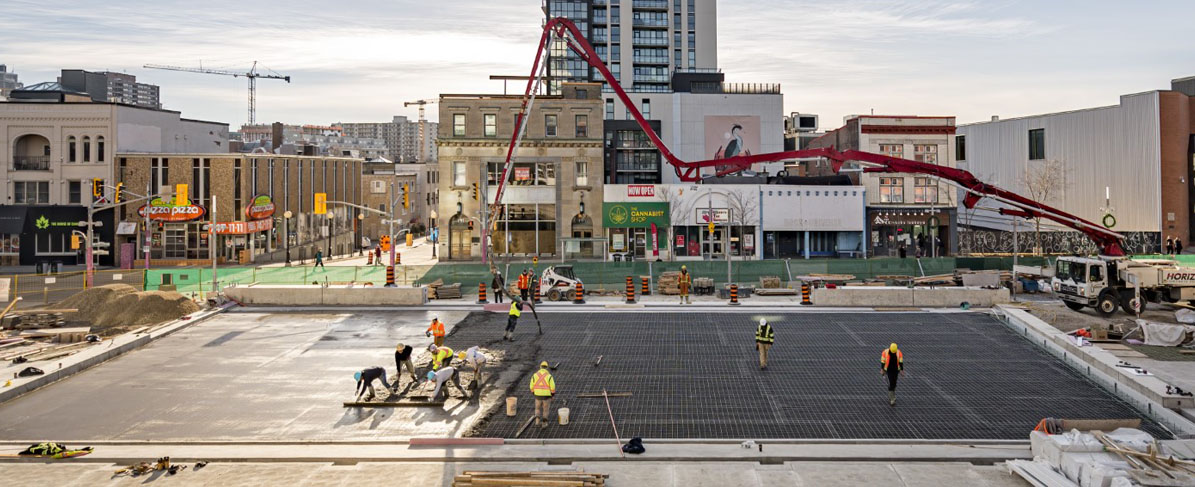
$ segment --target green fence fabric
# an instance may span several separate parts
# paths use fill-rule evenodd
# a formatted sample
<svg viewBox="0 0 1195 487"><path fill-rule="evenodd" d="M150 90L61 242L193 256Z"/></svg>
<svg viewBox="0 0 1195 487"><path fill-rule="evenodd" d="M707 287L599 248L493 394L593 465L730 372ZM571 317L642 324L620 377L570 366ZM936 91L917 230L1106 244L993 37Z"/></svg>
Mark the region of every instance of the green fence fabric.
<svg viewBox="0 0 1195 487"><path fill-rule="evenodd" d="M777 276L783 281L798 280L800 276L815 274L847 274L863 280L895 275L912 276L950 274L956 269L986 270L1011 269L1012 257L954 257L906 259L884 257L868 259L811 259L731 261L728 281L727 261L650 262L642 260L631 262L567 262L589 290L624 290L626 276L633 276L638 290L640 276L651 276L653 286L663 272L676 271L684 264L693 276L713 278L716 286L732 282L744 285L758 284L762 276ZM307 266L277 267L248 267L230 266L217 269L219 285L278 284L293 285L319 283L337 284L370 282L378 286L385 284L385 266L329 266L322 268ZM402 286L429 284L438 280L447 284L462 283L462 296L469 299L476 295L479 284L484 282L488 288L492 278L488 265L477 263L445 263L432 265L395 267L395 283ZM205 293L211 290L212 268L179 267L146 271L145 289L157 290L163 282L172 282L180 293ZM530 262L511 262L498 265L507 278L533 266ZM1020 265L1044 265L1047 259L1039 257L1022 257L1017 260ZM535 267L537 276L548 266L561 263L542 261ZM1178 257L1195 265L1195 255Z"/></svg>

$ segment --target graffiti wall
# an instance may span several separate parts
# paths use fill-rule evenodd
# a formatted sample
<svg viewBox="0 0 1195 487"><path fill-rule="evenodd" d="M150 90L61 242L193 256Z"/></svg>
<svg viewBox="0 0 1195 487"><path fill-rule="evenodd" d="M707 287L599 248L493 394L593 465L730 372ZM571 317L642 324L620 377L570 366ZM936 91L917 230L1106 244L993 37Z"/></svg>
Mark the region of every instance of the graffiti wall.
<svg viewBox="0 0 1195 487"><path fill-rule="evenodd" d="M1012 232L962 226L959 231L959 253L963 255L979 254L1012 253L1014 246L1014 233ZM1041 236L1041 245L1044 253L1057 255L1084 254L1095 254L1098 250L1091 240L1078 231L1042 231ZM1132 254L1157 253L1161 248L1161 238L1158 232L1128 232L1123 234L1125 239L1125 251ZM1031 230L1016 233L1017 249L1021 252L1031 252L1035 245L1036 234Z"/></svg>

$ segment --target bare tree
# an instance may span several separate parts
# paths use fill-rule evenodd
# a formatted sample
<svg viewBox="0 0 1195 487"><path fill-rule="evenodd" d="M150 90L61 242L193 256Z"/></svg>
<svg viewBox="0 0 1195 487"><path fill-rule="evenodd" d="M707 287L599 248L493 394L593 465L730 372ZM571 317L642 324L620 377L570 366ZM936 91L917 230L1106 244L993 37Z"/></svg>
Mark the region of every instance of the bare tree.
<svg viewBox="0 0 1195 487"><path fill-rule="evenodd" d="M740 234L740 238L745 241L744 231L747 225L758 225L759 210L758 199L738 191L731 191L726 193L727 202L731 213L730 218L730 224L738 223ZM740 246L741 254L746 249L741 241Z"/></svg>
<svg viewBox="0 0 1195 487"><path fill-rule="evenodd" d="M1048 159L1040 162L1030 161L1021 177L1019 182L1024 188L1027 197L1041 204L1050 204L1061 197L1066 180L1066 167L1062 161L1054 159ZM1041 217L1034 217L1035 227L1035 238L1034 253L1042 254L1041 231Z"/></svg>
<svg viewBox="0 0 1195 487"><path fill-rule="evenodd" d="M678 228L677 222L682 221L686 210L681 203L681 195L685 189L671 187L664 185L656 185L657 195L661 200L669 205L670 219L672 228ZM671 234L669 240L665 245L668 250L669 259L675 262L676 249L674 243L676 236Z"/></svg>

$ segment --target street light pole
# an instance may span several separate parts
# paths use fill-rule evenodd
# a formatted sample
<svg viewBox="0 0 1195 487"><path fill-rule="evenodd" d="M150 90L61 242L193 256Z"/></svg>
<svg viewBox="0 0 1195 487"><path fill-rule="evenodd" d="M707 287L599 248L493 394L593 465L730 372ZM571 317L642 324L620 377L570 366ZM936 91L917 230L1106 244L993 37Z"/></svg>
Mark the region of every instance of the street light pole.
<svg viewBox="0 0 1195 487"><path fill-rule="evenodd" d="M395 266L395 257L397 244L394 229L395 215L394 211L395 203L395 199L391 197L391 203L389 207L389 230L390 246L389 253L390 261L390 266ZM390 185L390 195L395 196L395 183L391 182Z"/></svg>
<svg viewBox="0 0 1195 487"><path fill-rule="evenodd" d="M93 240L94 237L93 232L94 223L93 219L94 195L89 200L87 211L87 226L85 254L86 262L86 273L84 281L84 288L91 287L94 283Z"/></svg>
<svg viewBox="0 0 1195 487"><path fill-rule="evenodd" d="M152 243L151 230L150 213L148 209L152 201L146 201L145 208L145 231L143 244L145 263L145 270L150 270L151 248L151 241ZM151 184L147 182L146 196L149 197L152 189Z"/></svg>
<svg viewBox="0 0 1195 487"><path fill-rule="evenodd" d="M217 221L216 203L217 197L214 191L212 195L211 210L212 210L209 243L211 252L213 277L212 275L212 292L215 293L219 292L217 273L217 235L215 232Z"/></svg>
<svg viewBox="0 0 1195 487"><path fill-rule="evenodd" d="M287 210L283 213L284 221L284 230L285 252L285 266L290 266L291 260L289 230L289 221L293 215L292 211Z"/></svg>

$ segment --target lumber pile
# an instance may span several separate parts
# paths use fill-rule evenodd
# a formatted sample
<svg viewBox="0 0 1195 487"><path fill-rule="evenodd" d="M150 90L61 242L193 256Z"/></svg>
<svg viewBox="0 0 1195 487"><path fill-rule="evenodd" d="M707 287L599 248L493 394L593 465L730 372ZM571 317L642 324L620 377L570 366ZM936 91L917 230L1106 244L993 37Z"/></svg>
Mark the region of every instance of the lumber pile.
<svg viewBox="0 0 1195 487"><path fill-rule="evenodd" d="M457 487L490 486L530 486L553 487L596 487L605 485L606 474L589 473L578 471L503 472L493 471L466 471L461 475L455 476L452 486Z"/></svg>
<svg viewBox="0 0 1195 487"><path fill-rule="evenodd" d="M794 296L798 294L797 289L785 288L758 288L754 290L755 295L766 296L782 296L787 295Z"/></svg>
<svg viewBox="0 0 1195 487"><path fill-rule="evenodd" d="M846 274L830 274L812 273L806 275L796 276L795 280L810 282L842 282L855 280L857 276Z"/></svg>
<svg viewBox="0 0 1195 487"><path fill-rule="evenodd" d="M461 298L461 283L456 283L445 285L441 279L437 279L427 285L429 291L428 294L430 299L457 299Z"/></svg>
<svg viewBox="0 0 1195 487"><path fill-rule="evenodd" d="M951 274L945 274L925 276L913 279L913 283L916 285L932 285L936 286L947 285L952 286L956 284L955 277L953 273Z"/></svg>
<svg viewBox="0 0 1195 487"><path fill-rule="evenodd" d="M657 288L660 293L666 295L679 295L679 281L680 271L664 271L657 280Z"/></svg>
<svg viewBox="0 0 1195 487"><path fill-rule="evenodd" d="M32 313L23 313L13 314L5 317L3 321L3 328L8 329L16 329L23 330L27 329L50 328L65 326L65 320L62 312L34 312Z"/></svg>
<svg viewBox="0 0 1195 487"><path fill-rule="evenodd" d="M777 276L760 276L760 288L765 289L777 289L781 288L781 279Z"/></svg>

